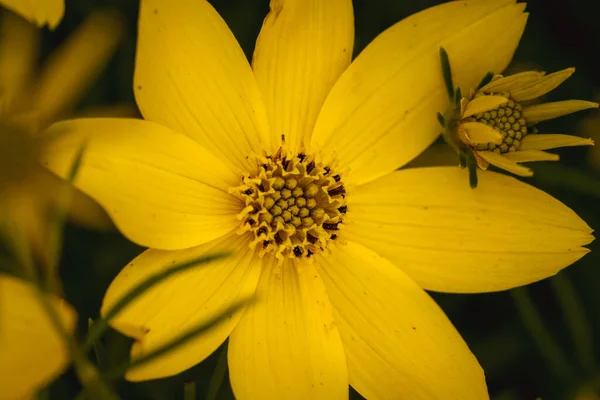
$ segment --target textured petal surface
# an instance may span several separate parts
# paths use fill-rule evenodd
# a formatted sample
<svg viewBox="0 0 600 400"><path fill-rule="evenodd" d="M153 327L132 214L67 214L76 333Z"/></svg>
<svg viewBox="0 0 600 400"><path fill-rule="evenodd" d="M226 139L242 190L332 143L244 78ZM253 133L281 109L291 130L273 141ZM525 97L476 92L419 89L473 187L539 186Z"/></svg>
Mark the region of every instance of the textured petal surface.
<svg viewBox="0 0 600 400"><path fill-rule="evenodd" d="M331 307L321 279L313 265L298 265L293 261L287 260L280 266L266 258L256 296L256 303L249 307L230 337L228 352L231 384L237 399L243 400L262 399L348 399L348 377L345 357L337 326L333 319Z"/></svg>
<svg viewBox="0 0 600 400"><path fill-rule="evenodd" d="M477 361L444 313L424 291L396 266L372 251L351 241L347 246L335 248L330 256L319 256L317 263L334 310L334 314L347 355L350 383L364 397L370 399L413 399L417 400L444 399L488 399L483 371Z"/></svg>
<svg viewBox="0 0 600 400"><path fill-rule="evenodd" d="M36 390L60 374L67 366L69 358L67 349L39 300L37 290L30 284L20 279L4 274L0 274L0 385L1 389L0 398L5 399L23 399L33 395ZM75 311L67 304L56 298L49 298L50 302L54 307L63 325L69 333L75 330L76 317Z"/></svg>
<svg viewBox="0 0 600 400"><path fill-rule="evenodd" d="M481 88L480 91L485 92L492 92L496 93L501 92L511 92L520 88L525 87L539 80L544 76L544 72L532 71L526 71L504 77L500 75L495 76L491 82Z"/></svg>
<svg viewBox="0 0 600 400"><path fill-rule="evenodd" d="M502 142L502 136L500 132L489 125L477 122L466 122L461 124L461 128L465 130L468 139L471 144L481 144L490 143L501 144Z"/></svg>
<svg viewBox="0 0 600 400"><path fill-rule="evenodd" d="M442 45L449 54L455 83L465 90L473 89L488 71L502 71L511 59L523 31L527 17L523 12L523 5L510 0L452 1L426 10L411 16L396 24L377 37L356 59L338 80L325 102L314 131L311 146L314 151L322 150L322 156L327 164L337 157L342 168L349 168L351 173L343 179L357 183L364 183L391 172L414 158L435 140L439 132L435 113L447 109L448 101L440 64L439 49Z"/></svg>
<svg viewBox="0 0 600 400"><path fill-rule="evenodd" d="M509 152L503 155L507 159L517 162L522 162L545 161L559 161L559 155L538 150L524 150L522 151Z"/></svg>
<svg viewBox="0 0 600 400"><path fill-rule="evenodd" d="M582 138L577 136L561 134L533 134L531 135L527 135L522 141L521 146L521 150L544 150L562 147L581 146L589 145L594 146L594 141L589 138Z"/></svg>
<svg viewBox="0 0 600 400"><path fill-rule="evenodd" d="M520 102L537 98L553 90L561 84L575 72L575 68L569 68L542 76L537 80L527 85L524 85L511 91L510 96L516 101Z"/></svg>
<svg viewBox="0 0 600 400"><path fill-rule="evenodd" d="M238 223L236 215L242 208L241 202L226 192L229 187L236 184L236 176L226 166L191 139L152 122L130 119L80 119L57 123L47 131L48 137L53 139L46 148L42 161L48 168L60 176L65 176L81 146L85 144L84 158L75 181L76 186L100 203L106 210L120 230L131 240L144 246L162 249L177 249L194 246L216 238L232 230Z"/></svg>
<svg viewBox="0 0 600 400"><path fill-rule="evenodd" d="M351 0L272 0L270 12L265 20L257 42L253 59L253 67L257 81L262 91L271 127L272 143L277 145L281 144L281 135L285 135L285 142L293 153L297 151L304 145L304 138L311 133L322 105L333 84L350 63L353 49L354 27L352 4Z"/></svg>
<svg viewBox="0 0 600 400"><path fill-rule="evenodd" d="M260 275L260 262L253 251L249 250L247 237L232 233L214 241L194 248L176 251L147 250L126 266L110 285L102 306L102 314L131 288L148 277L172 266L219 251L234 251L233 256L176 275L160 283L138 298L110 323L114 328L137 339L131 350L132 359L140 357L188 330L217 315L223 310L237 302L252 296ZM202 361L223 343L240 318L241 310L223 321L211 330L166 355L127 372L126 379L134 381L153 379L174 375Z"/></svg>
<svg viewBox="0 0 600 400"><path fill-rule="evenodd" d="M216 155L226 160L232 165L244 169L251 165L248 156L253 152L257 152L268 145L268 131L265 111L253 73L237 41L223 20L206 0L142 0L140 7L138 41L134 85L136 100L145 119L161 123L173 129L187 134Z"/></svg>
<svg viewBox="0 0 600 400"><path fill-rule="evenodd" d="M474 115L478 113L482 113L491 110L500 105L505 103L509 100L502 96L487 95L478 97L468 103L466 108L462 116L464 118Z"/></svg>
<svg viewBox="0 0 600 400"><path fill-rule="evenodd" d="M0 5L1 5L21 15L25 18L39 26L48 25L49 29L53 29L58 25L64 14L64 8L65 4L64 0L0 0Z"/></svg>
<svg viewBox="0 0 600 400"><path fill-rule="evenodd" d="M396 172L369 184L361 186L348 195L348 219L354 222L343 227L343 232L349 239L365 245L391 260L425 289L447 292L485 292L502 290L534 282L550 276L579 259L589 251L582 247L592 241L591 230L585 222L566 206L544 192L508 176L479 170L479 184L476 190L469 189L468 172L454 167L408 169Z"/></svg>
<svg viewBox="0 0 600 400"><path fill-rule="evenodd" d="M527 119L528 124L534 124L538 122L555 118L570 114L579 111L592 108L598 108L598 103L580 100L567 100L563 101L546 103L530 106L523 110L523 117Z"/></svg>
<svg viewBox="0 0 600 400"><path fill-rule="evenodd" d="M533 171L529 168L517 164L517 161L505 156L504 154L499 154L495 152L489 151L476 151L477 155L490 164L519 176L530 177L534 175Z"/></svg>

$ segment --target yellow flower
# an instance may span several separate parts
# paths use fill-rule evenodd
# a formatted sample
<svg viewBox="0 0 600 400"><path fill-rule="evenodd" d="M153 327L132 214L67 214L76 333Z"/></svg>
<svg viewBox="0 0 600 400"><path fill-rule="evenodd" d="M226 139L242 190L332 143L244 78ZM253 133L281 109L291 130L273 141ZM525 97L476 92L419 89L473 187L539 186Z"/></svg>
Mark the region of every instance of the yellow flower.
<svg viewBox="0 0 600 400"><path fill-rule="evenodd" d="M409 17L383 32L351 63L353 44L353 13L351 0L306 1L298 0L273 1L256 45L251 67L228 27L206 0L142 0L134 84L136 99L145 120L81 119L58 123L47 132L56 138L43 160L51 170L63 176L75 151L84 140L88 146L75 184L104 206L122 232L133 241L150 248L125 267L108 288L102 308L104 313L129 287L167 266L217 250L235 250L233 257L170 279L146 293L112 321L114 328L137 339L131 353L135 359L248 295L256 294L257 301L192 343L128 372L125 378L136 381L175 375L203 360L229 337L228 359L233 390L238 399L335 399L348 397L348 383L367 398L448 399L484 399L488 397L483 371L454 327L423 289L451 292L481 292L502 290L549 277L586 254L584 245L592 241L591 230L574 212L550 196L511 177L484 171L478 191L463 188L465 171L451 167L396 170L428 147L438 136L434 114L447 101L437 53L441 44L455 56L456 81L469 88L488 70L503 70L511 59L527 20L523 5L510 0L448 2Z"/></svg>
<svg viewBox="0 0 600 400"><path fill-rule="evenodd" d="M459 121L457 131L458 139L474 157L479 167L484 170L491 164L510 172L522 176L533 176L533 170L518 164L522 162L543 161L558 161L559 155L542 151L559 147L593 145L594 140L563 134L537 134L533 127L539 122L551 119L582 110L599 107L597 103L580 100L570 100L532 105L528 105L524 102L535 99L551 91L573 74L573 67L547 75L541 72L529 71L505 77L497 75L488 83L476 91L472 90L469 96L461 100Z"/></svg>
<svg viewBox="0 0 600 400"><path fill-rule="evenodd" d="M76 320L75 311L63 301L53 296L42 294L32 285L22 280L0 272L0 388L0 400L13 400L30 398L41 388L66 369L69 359L67 347L56 330L40 301L39 296L48 296L49 303L53 306L67 332L74 332Z"/></svg>
<svg viewBox="0 0 600 400"><path fill-rule="evenodd" d="M36 74L39 37L39 31L35 26L13 13L3 13L0 37L0 227L3 231L26 230L30 241L38 254L44 253L47 245L50 213L60 206L71 188L37 163L37 154L43 144L38 134L41 129L68 113L101 70L115 49L120 37L121 24L120 15L104 10L93 13L46 61L41 73ZM72 206L71 217L77 222L97 227L106 226L104 214L94 202L80 193L70 193Z"/></svg>
<svg viewBox="0 0 600 400"><path fill-rule="evenodd" d="M5 7L19 14L28 20L41 27L47 24L50 29L54 29L58 25L64 14L64 0L0 0L0 5Z"/></svg>

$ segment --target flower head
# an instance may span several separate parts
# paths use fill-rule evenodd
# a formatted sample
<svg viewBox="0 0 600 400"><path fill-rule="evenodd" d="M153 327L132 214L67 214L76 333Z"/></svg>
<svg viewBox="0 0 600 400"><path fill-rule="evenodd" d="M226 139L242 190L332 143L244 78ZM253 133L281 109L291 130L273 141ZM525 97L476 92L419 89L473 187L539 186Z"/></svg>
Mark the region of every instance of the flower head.
<svg viewBox="0 0 600 400"><path fill-rule="evenodd" d="M505 77L501 75L494 76L489 83L483 85L477 90L471 90L469 96L462 98L459 105L449 118L454 121L449 127L450 140L458 143L459 147L474 157L479 168L486 170L490 164L521 176L533 176L533 170L518 164L522 162L543 161L557 161L559 156L542 150L568 146L577 146L594 145L593 140L564 134L537 134L537 123L582 110L599 107L597 103L580 100L571 100L530 105L526 102L542 96L554 89L572 75L574 67L547 75L543 72L529 71Z"/></svg>
<svg viewBox="0 0 600 400"><path fill-rule="evenodd" d="M30 398L41 388L66 369L69 361L69 354L67 345L55 328L50 317L42 305L40 296L46 296L50 305L54 307L60 322L70 334L75 331L76 314L72 307L59 298L41 292L33 285L23 280L0 272L0 384L2 388L2 399L17 399Z"/></svg>
<svg viewBox="0 0 600 400"><path fill-rule="evenodd" d="M58 179L39 164L37 155L44 144L39 135L39 131L69 112L112 54L120 38L121 22L120 16L112 11L102 10L93 13L46 61L41 73L36 74L39 39L39 30L34 25L17 15L8 12L3 14L0 32L0 227L3 231L27 231L28 239L40 258L45 257L50 227L57 209L66 207L66 197L70 198L72 219L89 226L105 227L107 223L104 212L86 196L73 191L71 186Z"/></svg>
<svg viewBox="0 0 600 400"><path fill-rule="evenodd" d="M488 70L503 70L509 62L525 26L524 6L511 0L455 1L417 13L382 32L352 63L353 17L351 0L274 0L259 36L251 66L224 21L205 0L141 0L134 89L144 120L112 119L79 119L57 123L47 132L55 138L42 158L47 167L63 177L75 152L85 140L86 150L75 184L105 207L119 229L130 239L150 248L127 265L111 284L103 301L102 313L141 279L169 266L216 250L234 250L233 257L172 278L145 293L112 321L113 327L136 339L130 354L137 358L252 293L258 300L188 345L129 371L126 378L137 381L174 375L205 359L229 337L228 359L233 390L238 399L347 399L349 383L366 398L441 398L484 399L488 397L483 372L456 330L425 291L477 292L501 290L548 277L583 256L592 237L590 228L572 211L549 195L507 176L484 172L477 192L461 186L465 172L455 168L431 168L396 170L429 146L439 134L430 116L446 102L437 53L441 44L457 55L456 80L469 88Z"/></svg>

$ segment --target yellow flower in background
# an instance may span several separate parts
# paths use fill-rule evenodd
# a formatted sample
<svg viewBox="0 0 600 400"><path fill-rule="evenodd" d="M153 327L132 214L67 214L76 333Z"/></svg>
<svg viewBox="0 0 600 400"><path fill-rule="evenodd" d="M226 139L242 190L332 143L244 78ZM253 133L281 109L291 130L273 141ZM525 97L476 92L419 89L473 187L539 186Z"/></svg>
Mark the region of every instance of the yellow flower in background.
<svg viewBox="0 0 600 400"><path fill-rule="evenodd" d="M595 113L590 115L582 121L578 130L582 135L589 136L596 141L600 140L600 113ZM588 151L586 159L591 168L597 171L600 171L600 146L595 146ZM597 93L594 98L598 101L600 101L600 93Z"/></svg>
<svg viewBox="0 0 600 400"><path fill-rule="evenodd" d="M40 389L65 370L69 361L68 350L38 298L45 295L68 332L75 332L76 313L70 306L60 299L46 294L39 293L37 288L23 280L0 272L0 388L0 400L13 400L31 398Z"/></svg>
<svg viewBox="0 0 600 400"><path fill-rule="evenodd" d="M66 200L66 194L71 200L71 217L75 221L88 226L103 227L107 224L104 212L90 199L81 193L73 192L70 186L58 179L37 163L39 150L43 144L38 134L40 130L68 113L95 79L113 53L119 41L122 24L120 16L112 11L101 10L93 13L45 62L39 75L37 62L39 39L39 30L24 19L10 12L3 12L0 34L0 207L0 230L11 232L26 230L31 244L43 258L47 246L51 214Z"/></svg>
<svg viewBox="0 0 600 400"><path fill-rule="evenodd" d="M522 162L543 161L558 161L559 155L542 151L560 147L594 145L594 140L570 135L558 134L537 134L531 128L539 122L566 115L578 111L598 107L597 103L580 100L570 100L532 105L524 103L544 95L557 87L574 73L573 67L547 75L543 72L529 71L505 77L497 74L490 82L461 100L459 112L460 117L457 130L458 138L474 157L480 169L485 170L490 164L520 176L533 176L533 170L518 164Z"/></svg>
<svg viewBox="0 0 600 400"><path fill-rule="evenodd" d="M56 28L63 16L65 7L64 0L0 0L0 6L3 6L15 12L40 27L47 25L51 29Z"/></svg>
<svg viewBox="0 0 600 400"><path fill-rule="evenodd" d="M309 2L298 0L273 1L257 42L251 66L225 23L206 0L141 0L134 92L144 120L112 119L78 119L57 123L46 133L52 141L42 159L51 170L64 177L77 150L85 141L86 151L75 184L105 207L119 229L133 241L150 248L124 268L108 288L102 308L103 313L135 283L171 265L219 250L234 250L233 257L167 280L148 291L111 322L116 329L135 338L131 357L140 357L248 295L256 294L257 301L188 345L129 371L126 378L135 381L172 376L202 361L229 337L228 359L233 390L238 399L347 399L349 383L366 398L448 399L488 399L483 371L455 328L423 289L467 293L503 290L549 277L582 257L593 239L590 228L573 211L548 195L513 178L490 172L483 172L478 190L464 188L465 171L450 167L397 170L428 147L438 137L434 113L448 101L439 69L438 51L441 45L451 53L457 84L472 88L487 71L502 71L509 62L527 23L523 5L510 0L454 1L414 14L383 32L351 63L353 44L353 13L351 0Z"/></svg>

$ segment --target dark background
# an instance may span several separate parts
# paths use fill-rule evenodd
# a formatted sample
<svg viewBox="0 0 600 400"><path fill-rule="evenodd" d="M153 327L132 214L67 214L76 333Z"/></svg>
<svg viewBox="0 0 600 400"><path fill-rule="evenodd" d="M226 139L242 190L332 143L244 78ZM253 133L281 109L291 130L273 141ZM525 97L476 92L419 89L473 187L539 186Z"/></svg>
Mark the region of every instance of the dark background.
<svg viewBox="0 0 600 400"><path fill-rule="evenodd" d="M486 371L489 389L493 399L585 399L576 395L593 386L600 392L600 318L600 242L596 241L589 246L592 252L560 274L559 281L546 280L519 291L476 295L433 295L460 331ZM531 0L527 8L531 15L523 38L509 70L540 69L550 72L572 66L577 68L575 75L548 96L547 100L574 99L599 100L600 90L600 2L593 0ZM81 329L85 329L87 318L97 316L102 294L111 280L125 264L142 250L116 233L98 233L68 226L61 272L68 301L79 310ZM111 62L79 107L127 103L135 106L132 90L132 81L136 36L137 0L67 0L65 18L55 31L43 31L43 54L47 55L60 44L91 11L99 7L111 6L121 11L127 20L125 36ZM561 164L539 163L532 166L537 176L527 181L553 195L572 208L593 228L600 226L600 171L590 165L591 152L588 148L560 149ZM367 45L377 34L406 16L439 2L431 0L355 0L354 4L356 29L355 54ZM116 387L124 399L183 399L184 381L196 381L197 398L205 398L219 355L219 351L203 363L177 377L138 384L119 382ZM254 42L268 9L268 0L212 0L211 2L228 23L249 57L252 53ZM593 135L589 124L582 123L600 114L590 111L542 123L543 132ZM112 331L106 339L103 366L107 367L127 358L130 340ZM54 384L48 394L57 399L73 398L80 388L70 370ZM531 331L536 316L541 318L546 332L552 335L565 359L552 362L552 349L543 344L543 337ZM585 334L596 347L591 362L577 355L577 349L589 344ZM575 317L582 309L584 318L574 327L581 337L573 341L568 317ZM523 316L523 296L535 305L538 314ZM233 398L226 376L217 398L228 399ZM426 154L420 163L436 163L436 159ZM561 306L568 299L576 305L566 309ZM564 286L574 289L571 293L564 293ZM354 392L352 398L362 398Z"/></svg>

